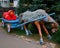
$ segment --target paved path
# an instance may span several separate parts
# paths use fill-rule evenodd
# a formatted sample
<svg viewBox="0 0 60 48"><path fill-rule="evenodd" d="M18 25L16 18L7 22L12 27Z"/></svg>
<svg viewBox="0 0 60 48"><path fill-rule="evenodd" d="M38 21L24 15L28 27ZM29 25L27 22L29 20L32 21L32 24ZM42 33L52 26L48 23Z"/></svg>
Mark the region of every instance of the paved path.
<svg viewBox="0 0 60 48"><path fill-rule="evenodd" d="M37 45L32 43L30 43L22 39L20 39L11 35L8 35L0 26L0 48L41 48L41 45Z"/></svg>
<svg viewBox="0 0 60 48"><path fill-rule="evenodd" d="M6 34L8 33L1 27L1 22L0 24L0 48L55 48L55 44L46 42L45 44L41 46L42 45L35 43L37 42L32 41L30 42L25 39L23 39L19 37L19 38L15 36L17 35L13 36L15 35Z"/></svg>

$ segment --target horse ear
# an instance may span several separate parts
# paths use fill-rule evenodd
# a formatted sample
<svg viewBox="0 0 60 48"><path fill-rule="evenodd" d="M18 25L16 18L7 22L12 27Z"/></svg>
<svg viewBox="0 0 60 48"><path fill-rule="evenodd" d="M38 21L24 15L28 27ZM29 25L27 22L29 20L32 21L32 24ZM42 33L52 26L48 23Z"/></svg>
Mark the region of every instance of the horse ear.
<svg viewBox="0 0 60 48"><path fill-rule="evenodd" d="M19 14L20 22L22 22L22 20L23 14L21 13Z"/></svg>

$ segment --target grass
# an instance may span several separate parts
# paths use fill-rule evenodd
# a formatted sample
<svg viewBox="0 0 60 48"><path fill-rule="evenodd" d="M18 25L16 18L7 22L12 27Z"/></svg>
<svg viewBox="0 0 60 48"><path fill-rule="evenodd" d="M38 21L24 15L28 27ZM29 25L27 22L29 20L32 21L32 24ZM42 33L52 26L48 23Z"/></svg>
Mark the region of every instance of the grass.
<svg viewBox="0 0 60 48"><path fill-rule="evenodd" d="M39 35L34 33L34 34L27 36L26 35L25 31L24 30L20 30L20 28L15 28L17 29L12 29L10 34L15 34L21 36L21 35L31 39L39 40Z"/></svg>
<svg viewBox="0 0 60 48"><path fill-rule="evenodd" d="M1 18L0 21L1 22L2 22Z"/></svg>

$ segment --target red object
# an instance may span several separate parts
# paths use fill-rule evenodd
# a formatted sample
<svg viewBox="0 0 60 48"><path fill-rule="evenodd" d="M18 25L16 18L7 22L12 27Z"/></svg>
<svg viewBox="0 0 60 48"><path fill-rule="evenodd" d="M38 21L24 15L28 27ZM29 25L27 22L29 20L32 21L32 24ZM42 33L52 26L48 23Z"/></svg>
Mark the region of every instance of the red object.
<svg viewBox="0 0 60 48"><path fill-rule="evenodd" d="M11 12L15 12L12 10L7 11L10 13Z"/></svg>
<svg viewBox="0 0 60 48"><path fill-rule="evenodd" d="M6 15L5 18L7 20L11 20L11 17L8 15Z"/></svg>
<svg viewBox="0 0 60 48"><path fill-rule="evenodd" d="M3 14L3 18L5 18L6 15L10 15L9 14L8 12L4 12Z"/></svg>
<svg viewBox="0 0 60 48"><path fill-rule="evenodd" d="M7 20L16 20L17 18L15 15L13 10L9 10L8 12L4 12L3 14L3 18L5 18Z"/></svg>
<svg viewBox="0 0 60 48"><path fill-rule="evenodd" d="M12 20L16 20L18 18L15 16L16 15L12 16Z"/></svg>
<svg viewBox="0 0 60 48"><path fill-rule="evenodd" d="M14 11L12 10L10 10L8 11L9 15L14 15Z"/></svg>

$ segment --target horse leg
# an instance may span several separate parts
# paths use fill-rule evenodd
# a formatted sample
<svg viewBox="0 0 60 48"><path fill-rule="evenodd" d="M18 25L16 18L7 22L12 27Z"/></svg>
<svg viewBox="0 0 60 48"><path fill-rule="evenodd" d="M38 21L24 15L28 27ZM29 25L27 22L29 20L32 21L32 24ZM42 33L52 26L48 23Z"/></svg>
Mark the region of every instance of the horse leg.
<svg viewBox="0 0 60 48"><path fill-rule="evenodd" d="M24 25L24 27L27 37L30 33L30 36L32 34L30 30L28 29L28 25Z"/></svg>
<svg viewBox="0 0 60 48"><path fill-rule="evenodd" d="M27 37L29 34L29 32L25 24L24 27Z"/></svg>
<svg viewBox="0 0 60 48"><path fill-rule="evenodd" d="M41 34L41 29L40 25L38 21L35 21L34 23L36 26L38 30L40 37L40 44L41 44L45 43L43 41L42 32Z"/></svg>
<svg viewBox="0 0 60 48"><path fill-rule="evenodd" d="M29 35L28 27L26 23L24 26L25 31L27 36ZM26 22L26 20L23 20L23 22Z"/></svg>
<svg viewBox="0 0 60 48"><path fill-rule="evenodd" d="M46 34L47 34L48 39L51 39L51 37L47 29L44 24L44 21L39 22L42 24L43 29L44 29Z"/></svg>

